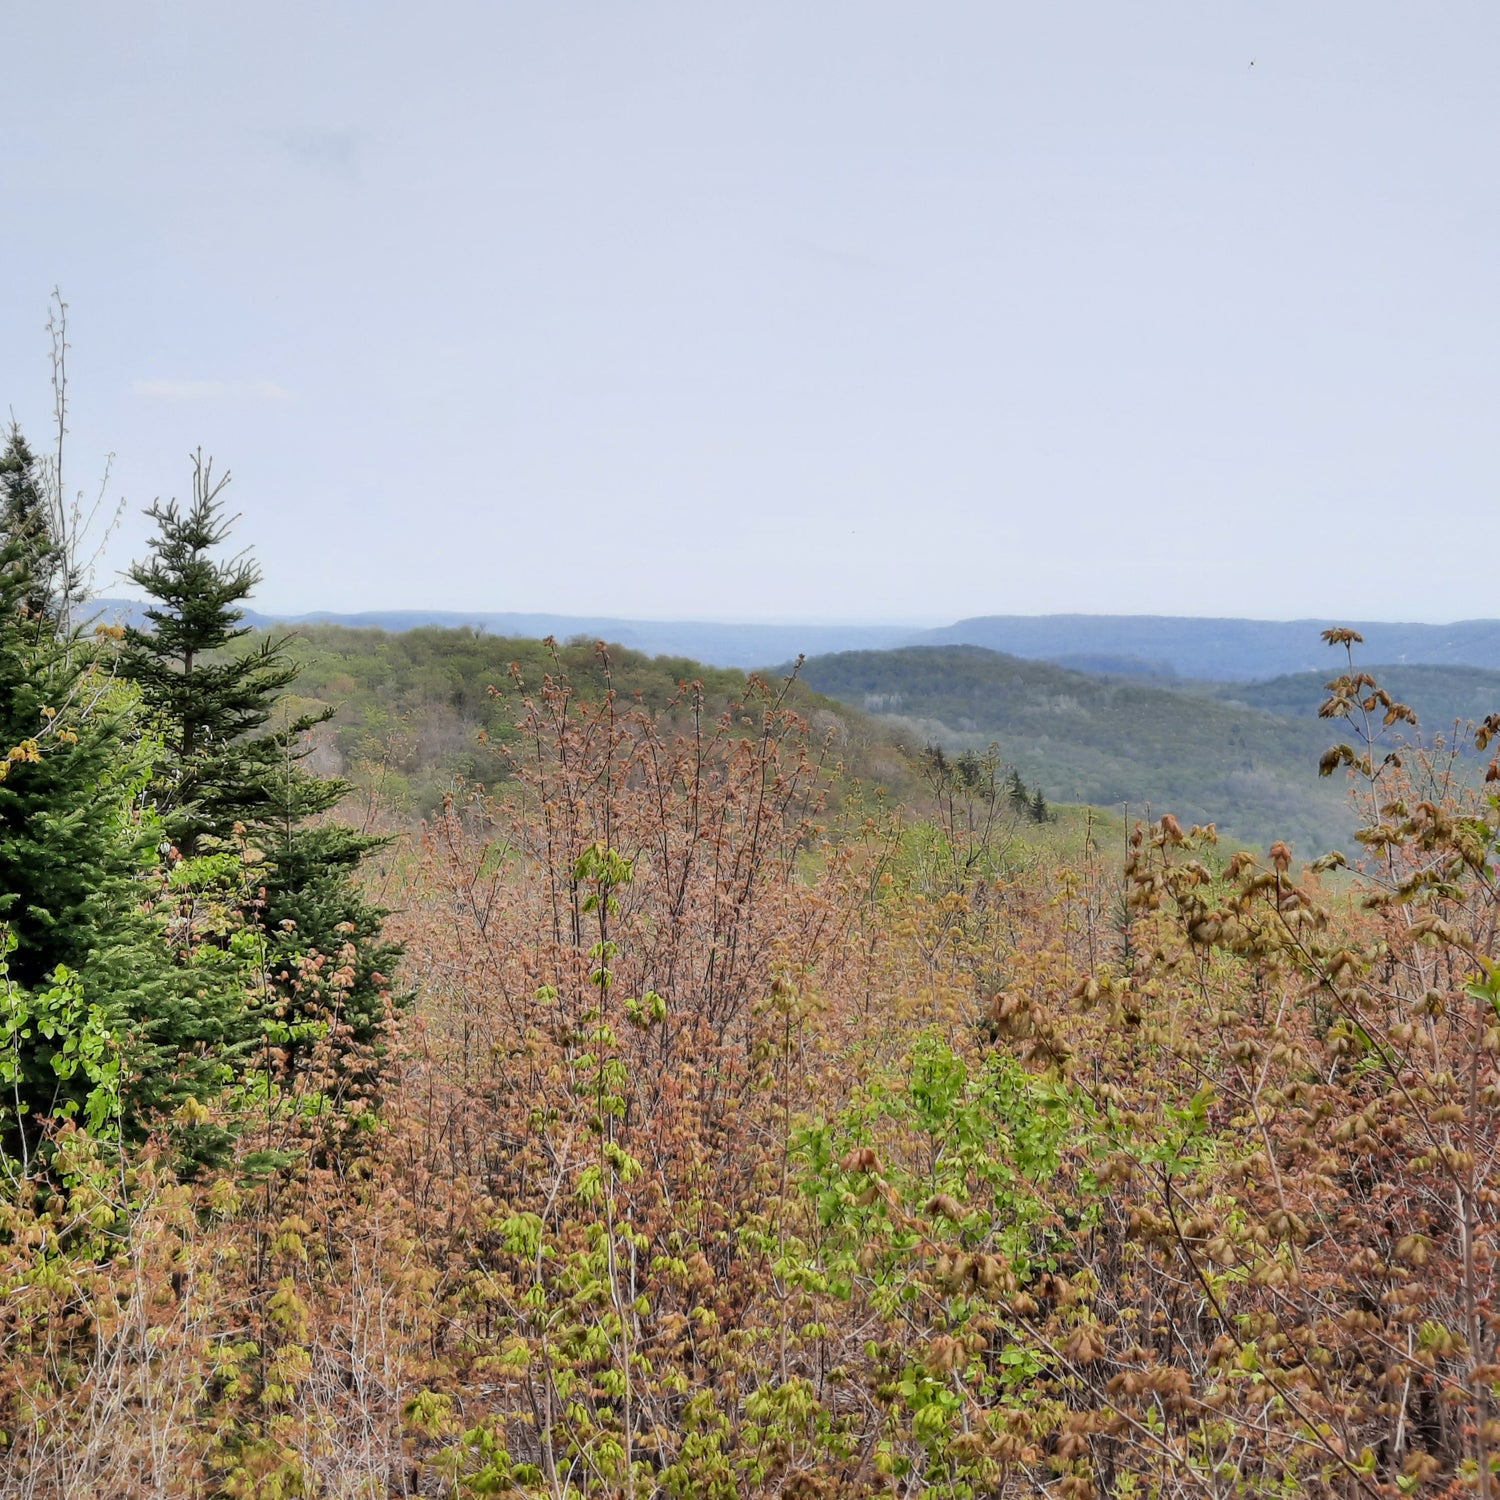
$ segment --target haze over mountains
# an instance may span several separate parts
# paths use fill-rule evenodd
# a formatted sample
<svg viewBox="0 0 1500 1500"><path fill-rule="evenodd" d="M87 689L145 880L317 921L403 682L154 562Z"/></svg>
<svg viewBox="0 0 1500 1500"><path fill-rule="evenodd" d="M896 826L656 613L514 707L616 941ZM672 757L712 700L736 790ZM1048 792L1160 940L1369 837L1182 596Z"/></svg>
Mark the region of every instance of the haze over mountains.
<svg viewBox="0 0 1500 1500"><path fill-rule="evenodd" d="M926 630L901 624L760 623L636 619L532 613L444 610L376 610L349 614L314 612L294 616L250 610L246 620L254 625L324 623L399 631L425 626L468 627L507 637L585 636L617 642L649 655L679 655L722 667L762 667L798 656L914 645L960 644L982 646L1023 658L1052 661L1078 670L1165 680L1177 677L1246 682L1306 671L1323 672L1333 658L1319 636L1330 625L1351 625L1366 638L1361 657L1368 662L1471 666L1500 670L1500 619L1434 624L1311 619L1288 621L1136 615L1001 615L977 617ZM135 600L104 598L94 606L111 617L134 618L141 607Z"/></svg>
<svg viewBox="0 0 1500 1500"><path fill-rule="evenodd" d="M354 613L312 612L296 615L247 610L245 620L254 626L326 624L400 632L430 626L453 629L473 628L495 636L536 639L552 636L562 641L580 637L607 640L650 655L684 656L711 666L749 668L762 667L803 654L844 650L879 649L906 643L922 633L909 625L775 624L630 619L535 613L434 610L379 610ZM91 606L112 618L137 621L140 607L135 601L102 597Z"/></svg>
<svg viewBox="0 0 1500 1500"><path fill-rule="evenodd" d="M922 633L920 642L980 645L1021 657L1054 660L1107 656L1133 660L1144 670L1212 680L1249 681L1303 671L1324 672L1332 656L1320 632L1334 625L1353 627L1365 638L1359 654L1367 662L1460 665L1500 669L1500 620L1477 620L1432 624L1313 619L1285 621L1134 615L981 616Z"/></svg>

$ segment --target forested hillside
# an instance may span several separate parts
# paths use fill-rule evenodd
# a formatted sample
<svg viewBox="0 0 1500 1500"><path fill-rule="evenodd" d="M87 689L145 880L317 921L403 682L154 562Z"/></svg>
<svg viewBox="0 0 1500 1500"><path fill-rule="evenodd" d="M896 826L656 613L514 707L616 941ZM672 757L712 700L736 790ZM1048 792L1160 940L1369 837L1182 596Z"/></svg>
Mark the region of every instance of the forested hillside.
<svg viewBox="0 0 1500 1500"><path fill-rule="evenodd" d="M1476 667L1425 665L1373 665L1369 668L1395 697L1413 707L1428 738L1441 735L1453 741L1455 724L1459 727L1458 741L1464 741L1463 725L1481 722L1500 705L1500 672ZM1213 689L1220 698L1289 717L1313 717L1324 700L1327 671L1296 674L1260 682L1227 684Z"/></svg>
<svg viewBox="0 0 1500 1500"><path fill-rule="evenodd" d="M714 668L684 658L650 657L616 644L599 653L600 642L584 638L561 644L530 638L505 638L471 630L419 628L397 633L317 624L257 631L246 638L259 646L278 641L299 674L287 707L334 714L318 738L321 761L377 800L386 815L430 815L458 785L495 788L513 776L518 739L517 714L526 697L542 691L549 679L565 678L594 701L611 687L621 705L644 707L677 728L702 715L715 719L747 686L743 670ZM814 733L826 739L829 764L844 764L849 779L900 798L915 782L906 736L795 681L785 685L786 701L806 716ZM781 691L789 672L772 672L768 677Z"/></svg>
<svg viewBox="0 0 1500 1500"><path fill-rule="evenodd" d="M1053 800L1117 807L1172 809L1190 822L1214 822L1243 839L1268 843L1277 836L1295 840L1301 849L1321 850L1345 841L1351 831L1341 790L1318 778L1316 765L1327 732L1315 721L1127 678L1097 676L972 647L954 646L836 654L807 661L802 673L810 687L908 728L908 733L958 746L982 747L991 741Z"/></svg>

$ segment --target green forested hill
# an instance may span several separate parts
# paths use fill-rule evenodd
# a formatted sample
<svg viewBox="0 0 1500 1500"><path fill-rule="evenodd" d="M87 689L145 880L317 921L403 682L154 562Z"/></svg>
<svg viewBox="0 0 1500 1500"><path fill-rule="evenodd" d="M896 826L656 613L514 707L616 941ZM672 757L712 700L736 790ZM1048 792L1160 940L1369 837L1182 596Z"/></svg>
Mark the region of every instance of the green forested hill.
<svg viewBox="0 0 1500 1500"><path fill-rule="evenodd" d="M1467 666L1394 664L1364 667L1393 697L1416 710L1424 737L1451 733L1454 723L1478 722L1500 709L1500 671ZM1325 684L1335 671L1294 673L1258 683L1234 683L1215 688L1214 695L1225 701L1238 702L1287 717L1314 717L1326 695Z"/></svg>
<svg viewBox="0 0 1500 1500"><path fill-rule="evenodd" d="M1328 724L1191 692L1087 674L966 645L843 653L811 659L802 673L810 687L853 706L907 725L912 732L957 746L980 746L996 740L1002 754L1051 799L1172 811L1184 822L1214 822L1240 837L1258 841L1279 837L1296 839L1301 853L1344 840L1348 830L1342 783L1317 777L1317 758L1337 735Z"/></svg>
<svg viewBox="0 0 1500 1500"><path fill-rule="evenodd" d="M333 707L336 716L324 730L317 751L323 770L348 775L360 785L377 786L387 806L419 814L430 811L457 779L492 787L506 779L522 692L539 693L548 674L562 670L581 699L597 702L604 695L606 668L591 639L562 644L554 652L542 640L499 637L475 630L426 627L397 632L323 624L298 625L287 650L300 669L295 696L288 696L288 712ZM818 733L833 732L835 756L847 763L850 773L899 797L910 791L913 773L898 748L892 727L796 684L790 699ZM650 656L616 645L609 648L608 672L620 702L660 710L677 697L681 683L701 682L706 713L714 719L747 687L744 670L716 668L683 657Z"/></svg>

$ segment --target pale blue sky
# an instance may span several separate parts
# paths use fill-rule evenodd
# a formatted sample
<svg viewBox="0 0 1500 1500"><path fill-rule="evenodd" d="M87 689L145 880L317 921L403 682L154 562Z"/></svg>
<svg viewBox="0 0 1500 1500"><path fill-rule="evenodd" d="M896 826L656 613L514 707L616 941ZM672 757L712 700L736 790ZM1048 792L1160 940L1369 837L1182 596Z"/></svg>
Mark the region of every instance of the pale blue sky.
<svg viewBox="0 0 1500 1500"><path fill-rule="evenodd" d="M1498 613L1487 579L1498 551L1500 12L1492 3L923 3L390 3L20 0L7 7L1 124L0 397L38 437L47 411L45 308L54 281L72 304L73 480L92 483L104 451L118 453L112 490L137 504L187 488L186 452L200 444L236 473L232 494L267 574L263 603L288 609L424 606L727 618L947 619L988 612L1088 611L1446 619ZM143 534L132 516L109 560L119 567Z"/></svg>

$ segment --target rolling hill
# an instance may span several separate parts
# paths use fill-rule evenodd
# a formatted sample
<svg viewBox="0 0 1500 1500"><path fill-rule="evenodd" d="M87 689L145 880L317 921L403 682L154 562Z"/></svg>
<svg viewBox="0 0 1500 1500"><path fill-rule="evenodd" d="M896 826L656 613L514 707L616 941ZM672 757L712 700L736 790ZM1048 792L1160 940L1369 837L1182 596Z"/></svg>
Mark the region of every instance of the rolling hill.
<svg viewBox="0 0 1500 1500"><path fill-rule="evenodd" d="M316 731L315 765L321 773L347 776L363 789L377 792L389 811L423 816L434 810L457 781L496 787L508 780L521 693L511 669L534 695L549 674L563 673L583 700L597 702L611 684L624 708L638 703L655 712L668 708L685 682L701 683L708 724L745 690L744 670L711 667L681 656L647 656L623 646L611 647L608 682L592 643L560 645L555 654L535 638L504 637L471 630L420 627L398 632L316 623L300 626L286 649L300 671L294 692L285 701L293 713L334 710L333 720ZM808 718L816 735L832 734L831 757L844 763L849 775L900 800L921 791L902 751L905 737L897 728L797 683L789 701ZM245 644L253 647L264 637L252 634ZM668 721L685 723L685 712Z"/></svg>
<svg viewBox="0 0 1500 1500"><path fill-rule="evenodd" d="M911 735L957 747L982 747L992 741L1050 800L1173 812L1185 822L1214 822L1247 841L1292 838L1306 854L1346 840L1351 827L1340 782L1317 777L1318 757L1336 735L1316 717L1293 716L1256 705L1124 678L1092 675L971 646L957 645L841 653L813 658L803 668L804 681L815 690L905 728Z"/></svg>
<svg viewBox="0 0 1500 1500"><path fill-rule="evenodd" d="M1463 666L1393 664L1365 667L1395 698L1416 710L1424 737L1450 733L1455 723L1477 722L1500 709L1500 671ZM1221 685L1211 691L1223 701L1235 702L1288 717L1314 717L1325 696L1324 685L1333 672L1321 671L1286 675L1262 682ZM1191 690L1199 685L1185 684Z"/></svg>

